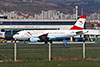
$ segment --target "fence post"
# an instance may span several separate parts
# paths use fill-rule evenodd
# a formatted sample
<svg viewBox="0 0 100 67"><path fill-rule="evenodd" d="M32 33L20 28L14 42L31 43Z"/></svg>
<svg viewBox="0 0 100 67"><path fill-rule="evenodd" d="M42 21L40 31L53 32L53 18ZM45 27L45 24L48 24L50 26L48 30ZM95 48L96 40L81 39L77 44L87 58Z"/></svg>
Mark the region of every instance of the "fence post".
<svg viewBox="0 0 100 67"><path fill-rule="evenodd" d="M15 38L14 49L14 62L16 62L16 40Z"/></svg>
<svg viewBox="0 0 100 67"><path fill-rule="evenodd" d="M83 59L87 58L86 57L85 54L86 56L85 51L85 37L83 40Z"/></svg>
<svg viewBox="0 0 100 67"><path fill-rule="evenodd" d="M51 61L51 44L52 43L48 42L49 46L49 61Z"/></svg>

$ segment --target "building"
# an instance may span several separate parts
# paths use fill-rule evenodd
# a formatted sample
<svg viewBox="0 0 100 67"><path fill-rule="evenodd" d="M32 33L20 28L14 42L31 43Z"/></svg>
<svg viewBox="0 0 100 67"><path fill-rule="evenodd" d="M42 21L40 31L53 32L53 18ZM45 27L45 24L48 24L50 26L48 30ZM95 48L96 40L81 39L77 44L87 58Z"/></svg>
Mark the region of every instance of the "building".
<svg viewBox="0 0 100 67"><path fill-rule="evenodd" d="M75 24L76 20L15 20L1 19L0 22L0 27L1 31L6 33L6 37L12 39L9 37L11 37L17 32L21 30L27 30L25 29L31 30L29 29L34 30L55 30L66 29L67 30Z"/></svg>

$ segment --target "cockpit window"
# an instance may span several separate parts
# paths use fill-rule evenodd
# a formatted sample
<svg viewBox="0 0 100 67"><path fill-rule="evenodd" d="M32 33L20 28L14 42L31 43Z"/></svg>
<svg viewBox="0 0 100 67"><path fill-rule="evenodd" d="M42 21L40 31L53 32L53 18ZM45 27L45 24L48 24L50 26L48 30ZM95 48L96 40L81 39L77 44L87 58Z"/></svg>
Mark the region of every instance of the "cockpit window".
<svg viewBox="0 0 100 67"><path fill-rule="evenodd" d="M18 35L19 35L19 33L15 33Z"/></svg>

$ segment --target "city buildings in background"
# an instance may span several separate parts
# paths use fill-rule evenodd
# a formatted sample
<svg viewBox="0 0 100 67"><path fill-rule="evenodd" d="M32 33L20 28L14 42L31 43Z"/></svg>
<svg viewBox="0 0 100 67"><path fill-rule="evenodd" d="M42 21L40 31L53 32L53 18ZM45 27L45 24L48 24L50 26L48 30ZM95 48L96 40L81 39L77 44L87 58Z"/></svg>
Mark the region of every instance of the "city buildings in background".
<svg viewBox="0 0 100 67"><path fill-rule="evenodd" d="M46 11L42 10L40 13L28 12L22 12L11 10L13 11L1 10L0 11L0 19L3 20L1 19L14 20L28 20L26 21L30 20L34 21L32 20L72 20L70 21L75 20L76 20L76 14L74 10L72 15L68 13L69 14L66 14L56 10L50 10ZM100 29L100 13L93 13L89 15L88 15L86 20L87 22L86 27L89 29ZM1 21L0 23L2 23Z"/></svg>
<svg viewBox="0 0 100 67"><path fill-rule="evenodd" d="M47 19L48 21L48 19L52 20L65 19L75 19L75 13L74 15L66 14L65 14L59 11L54 10L42 11L41 12L41 13L25 12L12 11L8 11L0 10L0 15L8 16L7 17L7 19L30 19L34 20L32 19L41 20ZM1 17L1 19L2 19L2 18Z"/></svg>
<svg viewBox="0 0 100 67"><path fill-rule="evenodd" d="M39 13L30 12L26 12L12 11L14 10L10 11L4 10L0 10L0 16L1 18L0 19L4 19L2 18L4 15L5 19L19 19L17 20L21 19L25 19L38 20L45 20L43 19L48 20L70 20L68 19L72 20L70 19L76 19L76 15L75 12L71 15L72 14L67 13L69 14L66 14L56 10L52 10L44 11L44 10ZM90 21L90 20L93 21L99 21L100 19L100 13L94 13L90 14L88 17L87 15L87 20Z"/></svg>

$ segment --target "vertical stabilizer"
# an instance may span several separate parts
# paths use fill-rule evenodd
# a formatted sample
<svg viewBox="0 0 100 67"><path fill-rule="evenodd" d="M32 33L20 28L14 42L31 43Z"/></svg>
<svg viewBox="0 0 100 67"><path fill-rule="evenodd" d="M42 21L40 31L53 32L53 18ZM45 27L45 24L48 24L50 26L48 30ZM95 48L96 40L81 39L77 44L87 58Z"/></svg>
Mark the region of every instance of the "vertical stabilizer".
<svg viewBox="0 0 100 67"><path fill-rule="evenodd" d="M69 29L71 30L83 30L84 28L86 17L85 15L84 15L80 17L72 28Z"/></svg>

